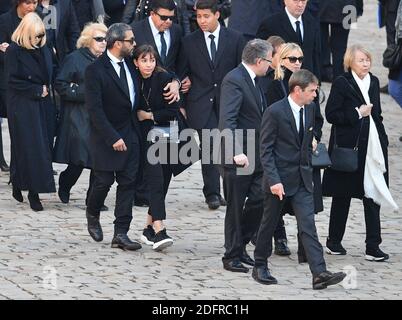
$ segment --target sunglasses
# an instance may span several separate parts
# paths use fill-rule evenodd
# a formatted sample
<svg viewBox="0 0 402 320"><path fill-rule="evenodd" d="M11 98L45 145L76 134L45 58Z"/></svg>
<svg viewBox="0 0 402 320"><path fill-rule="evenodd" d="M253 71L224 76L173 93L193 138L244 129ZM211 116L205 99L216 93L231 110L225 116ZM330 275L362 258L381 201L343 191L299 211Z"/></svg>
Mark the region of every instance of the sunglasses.
<svg viewBox="0 0 402 320"><path fill-rule="evenodd" d="M34 37L37 39L41 39L46 35L43 33L41 34L39 34Z"/></svg>
<svg viewBox="0 0 402 320"><path fill-rule="evenodd" d="M133 45L135 41L134 36L133 38L127 39L121 39L117 41L129 42L132 46Z"/></svg>
<svg viewBox="0 0 402 320"><path fill-rule="evenodd" d="M99 36L97 37L93 37L93 39L97 42L101 42L106 41L106 38L104 37Z"/></svg>
<svg viewBox="0 0 402 320"><path fill-rule="evenodd" d="M296 61L300 61L298 62L302 63L304 58L303 56L299 57L289 56L291 57L285 57L285 59L288 59L290 63L296 63Z"/></svg>
<svg viewBox="0 0 402 320"><path fill-rule="evenodd" d="M174 21L173 20L175 16L174 15L172 16L160 15L159 13L155 12L155 14L157 14L160 18L162 21L168 21L166 20L170 19L170 21Z"/></svg>

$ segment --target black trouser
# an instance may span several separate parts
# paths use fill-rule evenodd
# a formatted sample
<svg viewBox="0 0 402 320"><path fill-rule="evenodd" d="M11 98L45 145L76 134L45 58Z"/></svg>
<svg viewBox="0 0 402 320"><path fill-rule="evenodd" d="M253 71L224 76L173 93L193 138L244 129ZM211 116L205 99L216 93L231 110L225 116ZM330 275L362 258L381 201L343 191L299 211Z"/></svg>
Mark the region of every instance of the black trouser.
<svg viewBox="0 0 402 320"><path fill-rule="evenodd" d="M274 239L275 241L283 239L287 240L286 230L284 225L284 221L283 216L282 214L279 218L277 226L274 232Z"/></svg>
<svg viewBox="0 0 402 320"><path fill-rule="evenodd" d="M116 203L114 212L115 216L114 225L114 234L125 234L128 232L132 218L132 207L139 161L139 148L138 144L133 144L131 151L124 169L116 172L110 171L103 171L93 170L93 186L88 198L88 203L87 207L88 213L95 216L99 216L101 208L111 187L116 179L117 184L116 199Z"/></svg>
<svg viewBox="0 0 402 320"><path fill-rule="evenodd" d="M69 193L71 189L76 183L81 175L83 170L84 170L84 167L75 165L70 163L64 171L60 173L59 178L59 189ZM90 171L89 186L87 192L87 200L93 183L93 174L92 170Z"/></svg>
<svg viewBox="0 0 402 320"><path fill-rule="evenodd" d="M298 230L306 255L312 275L317 275L326 270L326 265L323 256L323 250L318 238L314 219L315 215L314 209L313 194L307 191L304 186L300 186L298 191L293 195L284 199L290 201L297 220ZM255 262L255 266L267 266L267 259L272 255L272 237L280 216L285 200L280 201L278 197L270 193L266 193L264 197L264 208L263 215L257 237L257 241L254 253Z"/></svg>
<svg viewBox="0 0 402 320"><path fill-rule="evenodd" d="M262 172L253 173L252 175L236 175L236 169L228 168L224 168L223 182L225 199L227 200L227 204L224 227L225 245L226 250L223 259L231 260L240 258L243 249L250 240L258 228L261 218L263 209L262 204L262 200L263 196L261 187L262 185Z"/></svg>
<svg viewBox="0 0 402 320"><path fill-rule="evenodd" d="M202 130L197 130L199 136L200 142L200 146L202 151L202 155L205 157L203 151L202 146L209 143L210 149L210 153L207 157L210 162L209 164L202 163L201 167L204 185L203 190L204 195L206 199L210 198L212 196L220 196L220 177L219 168L217 164L212 164L212 160L213 144L212 138L208 141L203 141L202 136ZM204 128L208 129L216 129L218 126L218 117L215 108L211 113L208 121Z"/></svg>
<svg viewBox="0 0 402 320"><path fill-rule="evenodd" d="M341 243L345 232L346 224L350 207L351 197L333 197L330 214L329 229L329 242L334 243ZM373 200L364 197L363 200L364 212L366 228L366 248L375 249L379 246L382 241L381 236L380 213L380 208Z"/></svg>
<svg viewBox="0 0 402 320"><path fill-rule="evenodd" d="M161 220L165 220L166 218L165 198L168 190L172 175L170 165L157 163L158 164L151 164L146 160L144 171L144 180L146 183L149 194L149 209L148 214L152 216L153 221Z"/></svg>
<svg viewBox="0 0 402 320"><path fill-rule="evenodd" d="M333 77L334 79L338 76L344 73L343 60L347 47L349 33L350 29L345 29L341 23L327 23L321 22L321 70L322 70L321 74L325 74L325 69L331 65L331 54L332 52ZM331 34L329 34L329 27L331 30Z"/></svg>

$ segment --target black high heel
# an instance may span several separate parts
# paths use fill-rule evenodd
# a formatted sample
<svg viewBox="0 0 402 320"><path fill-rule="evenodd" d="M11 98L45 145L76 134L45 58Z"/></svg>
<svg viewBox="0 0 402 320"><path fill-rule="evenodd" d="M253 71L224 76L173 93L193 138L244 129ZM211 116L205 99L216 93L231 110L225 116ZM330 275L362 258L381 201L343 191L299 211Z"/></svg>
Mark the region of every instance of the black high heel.
<svg viewBox="0 0 402 320"><path fill-rule="evenodd" d="M43 207L40 201L38 194L36 193L29 192L28 194L28 198L30 205L31 209L34 211L43 211Z"/></svg>
<svg viewBox="0 0 402 320"><path fill-rule="evenodd" d="M22 193L20 189L14 186L12 188L12 194L13 198L19 202L23 203L23 198Z"/></svg>

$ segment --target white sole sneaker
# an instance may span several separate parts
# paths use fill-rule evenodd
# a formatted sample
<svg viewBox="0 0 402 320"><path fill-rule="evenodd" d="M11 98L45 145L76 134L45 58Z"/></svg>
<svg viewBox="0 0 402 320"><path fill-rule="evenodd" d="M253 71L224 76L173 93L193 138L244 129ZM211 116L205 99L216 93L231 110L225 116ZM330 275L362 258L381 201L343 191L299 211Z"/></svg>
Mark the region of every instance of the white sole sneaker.
<svg viewBox="0 0 402 320"><path fill-rule="evenodd" d="M325 250L327 254L334 255L344 255L340 252L332 251L327 247L326 246L326 250Z"/></svg>
<svg viewBox="0 0 402 320"><path fill-rule="evenodd" d="M171 246L173 244L173 240L171 239L165 239L163 240L153 244L153 250L158 251L160 251L166 248Z"/></svg>
<svg viewBox="0 0 402 320"><path fill-rule="evenodd" d="M366 254L365 257L366 260L369 261L374 261L378 262L387 260L387 258L385 257L376 257L369 255Z"/></svg>
<svg viewBox="0 0 402 320"><path fill-rule="evenodd" d="M147 245L154 245L154 242L153 242L149 240L143 235L141 235L141 239L140 237L141 242Z"/></svg>

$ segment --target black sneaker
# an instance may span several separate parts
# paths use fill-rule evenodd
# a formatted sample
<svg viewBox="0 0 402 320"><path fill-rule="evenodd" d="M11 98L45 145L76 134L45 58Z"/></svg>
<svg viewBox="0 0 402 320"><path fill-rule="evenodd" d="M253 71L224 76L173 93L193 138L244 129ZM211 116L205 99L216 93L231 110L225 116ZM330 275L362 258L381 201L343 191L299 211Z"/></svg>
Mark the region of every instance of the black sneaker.
<svg viewBox="0 0 402 320"><path fill-rule="evenodd" d="M173 244L173 240L167 235L166 229L164 229L155 234L153 248L153 250L158 251L160 251L172 245Z"/></svg>
<svg viewBox="0 0 402 320"><path fill-rule="evenodd" d="M326 252L331 255L346 255L347 252L340 243L334 243L327 239L326 246Z"/></svg>
<svg viewBox="0 0 402 320"><path fill-rule="evenodd" d="M150 225L148 225L146 229L145 227L143 230L143 234L141 236L141 241L145 244L149 245L153 245L154 244L155 232L152 226Z"/></svg>
<svg viewBox="0 0 402 320"><path fill-rule="evenodd" d="M378 262L387 260L389 259L389 255L383 252L381 249L377 248L378 249L366 249L366 252L365 259L369 261L374 261Z"/></svg>

